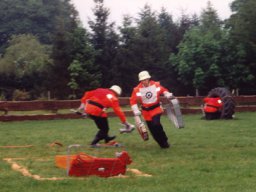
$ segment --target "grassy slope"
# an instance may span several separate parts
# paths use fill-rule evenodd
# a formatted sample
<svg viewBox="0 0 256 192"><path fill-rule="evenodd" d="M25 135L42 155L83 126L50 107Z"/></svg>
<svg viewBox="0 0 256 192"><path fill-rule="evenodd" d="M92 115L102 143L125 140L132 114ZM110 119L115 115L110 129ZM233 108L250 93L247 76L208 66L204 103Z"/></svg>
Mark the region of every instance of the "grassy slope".
<svg viewBox="0 0 256 192"><path fill-rule="evenodd" d="M201 120L199 115L188 115L184 117L185 125L185 129L176 129L171 125L166 117L162 117L162 122L172 145L172 149L162 150L153 140L151 136L148 142L143 142L137 133L119 135L118 131L119 127L119 120L116 118L109 118L111 127L110 134L118 135L117 140L125 145L124 149L128 151L134 162L127 167L138 169L153 176L148 178L135 176L128 172L129 178L106 178L90 177L82 180L76 179L67 179L60 181L37 181L27 177L22 176L20 173L12 171L9 165L1 159L8 157L23 157L27 159L23 160L17 160L17 162L26 167L34 174L37 174L43 177L65 177L65 171L54 167L54 155L66 154L66 147L71 144L77 143L87 145L91 140L96 132L96 128L92 121L83 119L75 120L33 121L4 123L0 123L0 131L1 135L0 146L11 145L31 145L35 146L31 148L11 149L6 149L0 148L0 180L1 192L14 191L26 192L33 191L59 191L63 192L68 191L100 191L111 192L116 191L145 192L151 191L200 192L218 192L255 191L256 187L256 160L255 140L256 134L256 119L255 113L237 113L235 120L227 120L209 121ZM115 149L92 149L85 147L83 151L95 155L102 156L107 155L114 156ZM51 148L47 145L54 141L60 141L65 147L59 148L55 147ZM130 122L134 121L130 118Z"/></svg>

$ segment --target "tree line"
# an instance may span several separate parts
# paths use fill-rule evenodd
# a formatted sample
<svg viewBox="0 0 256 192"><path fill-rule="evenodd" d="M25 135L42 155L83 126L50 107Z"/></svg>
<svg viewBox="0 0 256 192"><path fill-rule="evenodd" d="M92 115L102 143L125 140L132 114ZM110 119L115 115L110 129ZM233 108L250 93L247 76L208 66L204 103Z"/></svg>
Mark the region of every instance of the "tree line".
<svg viewBox="0 0 256 192"><path fill-rule="evenodd" d="M109 21L110 10L104 5L104 0L94 0L95 6L93 10L94 16L88 20L88 29L83 26L73 5L70 0L0 0L0 99L15 100L42 99L49 97L57 99L76 99L81 97L84 91L100 87L108 87L115 83L123 88L123 96L129 96L133 88L138 82L137 74L142 70L148 70L154 79L159 81L176 95L206 95L210 89L220 86L234 90L239 90L240 94L256 94L256 32L255 13L256 4L255 0L234 0L230 6L233 14L227 19L222 21L209 1L199 16L183 14L174 22L173 16L163 7L160 12L156 12L147 4L134 18L129 15L123 15L122 25L118 26L113 22Z"/></svg>

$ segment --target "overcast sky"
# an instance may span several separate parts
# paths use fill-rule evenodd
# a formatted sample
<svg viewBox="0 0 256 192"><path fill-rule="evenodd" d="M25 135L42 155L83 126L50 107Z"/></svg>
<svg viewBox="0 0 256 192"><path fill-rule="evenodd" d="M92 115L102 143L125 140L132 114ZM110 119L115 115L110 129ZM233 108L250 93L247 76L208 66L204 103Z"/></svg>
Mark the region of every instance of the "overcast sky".
<svg viewBox="0 0 256 192"><path fill-rule="evenodd" d="M150 5L153 11L161 12L160 11L163 6L168 13L172 15L174 20L180 17L182 12L191 15L195 13L200 16L201 11L206 8L208 1L210 1L214 8L217 12L220 18L223 19L229 18L231 12L229 4L235 0L105 0L104 1L104 6L110 10L110 14L107 22L114 22L118 25L121 25L122 21L123 15L127 14L135 18L137 18L140 11L144 6L146 4ZM79 13L81 21L83 22L84 26L87 26L88 18L94 19L93 15L92 10L95 6L94 0L72 0L72 1L76 8Z"/></svg>

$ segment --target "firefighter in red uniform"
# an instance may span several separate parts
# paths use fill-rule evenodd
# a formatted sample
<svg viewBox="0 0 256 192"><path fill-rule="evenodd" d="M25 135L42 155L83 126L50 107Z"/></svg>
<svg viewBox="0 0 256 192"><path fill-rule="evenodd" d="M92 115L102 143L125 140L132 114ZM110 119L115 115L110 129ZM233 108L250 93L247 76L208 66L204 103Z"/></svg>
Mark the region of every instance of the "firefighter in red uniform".
<svg viewBox="0 0 256 192"><path fill-rule="evenodd" d="M91 143L91 145L95 145L101 140L105 140L105 144L114 139L115 139L115 136L109 136L108 134L109 130L109 126L107 116L106 109L111 107L124 125L127 130L127 132L131 132L134 128L134 126L128 123L126 119L125 115L121 109L119 103L118 96L121 95L121 91L122 91L120 87L116 85L114 85L108 89L106 88L100 88L90 91L85 92L85 93L81 100L81 104L79 108L77 109L79 110L83 109L86 115L87 115L92 119L93 119L96 125L99 130Z"/></svg>
<svg viewBox="0 0 256 192"><path fill-rule="evenodd" d="M162 148L169 148L168 137L167 137L162 125L160 121L161 114L163 113L163 110L160 105L160 95L164 95L168 99L172 97L173 95L167 89L160 85L160 83L149 79L152 78L148 72L149 71L141 71L138 76L140 83L134 88L130 99L130 104L133 112L135 116L137 116L141 115L141 112L138 107L137 103L138 101L141 105L142 111L142 115L144 118L151 133L151 134L155 140L159 145Z"/></svg>

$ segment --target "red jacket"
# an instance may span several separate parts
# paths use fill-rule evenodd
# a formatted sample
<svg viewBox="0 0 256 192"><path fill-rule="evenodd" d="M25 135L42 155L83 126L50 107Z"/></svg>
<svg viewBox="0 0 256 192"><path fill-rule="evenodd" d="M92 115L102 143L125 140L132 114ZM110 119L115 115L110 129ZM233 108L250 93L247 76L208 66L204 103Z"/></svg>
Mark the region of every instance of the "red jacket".
<svg viewBox="0 0 256 192"><path fill-rule="evenodd" d="M166 91L168 91L169 90L160 85L160 83L151 80L149 85L148 87L144 87L142 83L139 83L133 90L130 100L130 104L131 106L138 103L136 102L139 102L142 106L142 114L145 120L148 121L152 120L152 117L158 114L164 113L163 112L163 110L160 105L160 95L161 95Z"/></svg>
<svg viewBox="0 0 256 192"><path fill-rule="evenodd" d="M119 116L120 119L123 123L126 122L126 118L120 107L118 98L116 96L114 92L109 89L99 88L94 90L85 92L84 96L82 97L81 102L85 104L85 112L90 115L98 116L103 117L107 117L106 109L111 107L114 111L117 116Z"/></svg>

